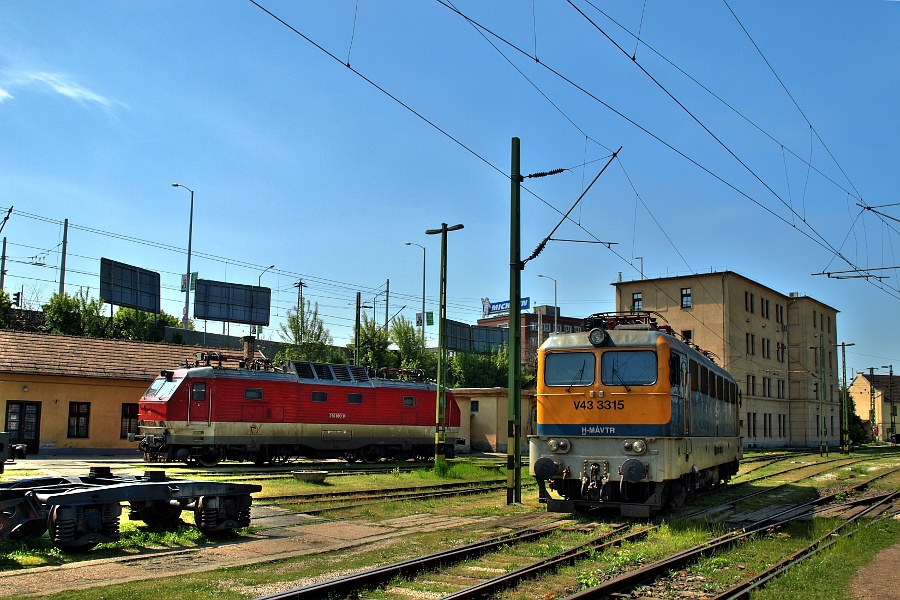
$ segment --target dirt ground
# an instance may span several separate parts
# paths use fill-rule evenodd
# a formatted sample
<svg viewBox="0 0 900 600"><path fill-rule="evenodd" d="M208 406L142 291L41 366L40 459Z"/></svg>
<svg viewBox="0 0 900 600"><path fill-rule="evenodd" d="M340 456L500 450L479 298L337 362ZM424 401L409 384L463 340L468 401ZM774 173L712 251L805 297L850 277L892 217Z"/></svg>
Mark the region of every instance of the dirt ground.
<svg viewBox="0 0 900 600"><path fill-rule="evenodd" d="M860 600L900 600L900 545L895 545L881 551L871 563L858 571L851 587L856 592L854 597Z"/></svg>

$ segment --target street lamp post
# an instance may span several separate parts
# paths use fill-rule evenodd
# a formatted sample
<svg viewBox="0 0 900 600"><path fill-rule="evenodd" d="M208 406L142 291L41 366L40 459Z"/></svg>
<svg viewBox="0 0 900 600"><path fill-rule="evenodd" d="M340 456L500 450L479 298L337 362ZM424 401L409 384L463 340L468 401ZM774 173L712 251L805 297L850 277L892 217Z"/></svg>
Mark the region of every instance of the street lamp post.
<svg viewBox="0 0 900 600"><path fill-rule="evenodd" d="M441 270L440 277L439 310L438 360L437 373L435 448L435 462L443 461L445 457L444 453L443 444L446 440L446 399L444 373L446 366L446 306L447 302L446 279L447 232L456 231L465 228L461 223L448 227L447 223L442 223L441 228L426 230L427 235L441 234Z"/></svg>
<svg viewBox="0 0 900 600"><path fill-rule="evenodd" d="M191 278L191 253L192 231L192 224L194 200L194 191L186 186L178 183L173 183L172 187L181 187L189 191L191 195L190 205L189 228L189 234L187 252L187 267L185 285L185 301L183 319L183 329L188 330L189 314L189 297Z"/></svg>
<svg viewBox="0 0 900 600"><path fill-rule="evenodd" d="M424 348L425 342L425 325L426 321L425 310L425 301L426 297L425 294L426 272L426 251L425 247L417 243L405 242L406 246L414 245L420 247L423 251L423 265L422 288L422 332L422 343Z"/></svg>
<svg viewBox="0 0 900 600"><path fill-rule="evenodd" d="M544 275L539 274L538 277L545 278L552 280L554 285L554 330L553 334L555 335L558 333L557 322L557 315L558 311L557 302L557 280L551 277Z"/></svg>
<svg viewBox="0 0 900 600"><path fill-rule="evenodd" d="M259 275L257 288L261 287L261 279L264 273L273 268L274 268L274 264L265 268ZM256 290L253 290L253 293L251 295L251 313L250 317L252 322L254 316L253 313L254 296L257 294Z"/></svg>

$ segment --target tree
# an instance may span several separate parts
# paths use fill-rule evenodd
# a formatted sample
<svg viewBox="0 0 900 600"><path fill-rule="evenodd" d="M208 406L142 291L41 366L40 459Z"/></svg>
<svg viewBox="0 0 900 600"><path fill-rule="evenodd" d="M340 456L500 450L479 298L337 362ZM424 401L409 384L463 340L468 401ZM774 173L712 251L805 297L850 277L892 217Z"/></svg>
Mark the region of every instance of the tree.
<svg viewBox="0 0 900 600"><path fill-rule="evenodd" d="M509 355L508 347L505 345L498 349L482 353L468 351L458 352L453 355L450 361L451 369L450 380L455 387L506 387L508 383Z"/></svg>
<svg viewBox="0 0 900 600"><path fill-rule="evenodd" d="M66 294L53 294L47 304L43 305L45 320L42 330L51 333L76 336L109 337L107 333L108 323L101 315L103 301L89 299L89 292L79 292L78 296L70 296Z"/></svg>
<svg viewBox="0 0 900 600"><path fill-rule="evenodd" d="M119 308L113 317L113 338L140 341L160 342L164 340L164 330L158 325L158 321L162 321L166 325L173 327L180 327L181 323L178 319L164 311L160 312L159 317L153 313L130 308Z"/></svg>
<svg viewBox="0 0 900 600"><path fill-rule="evenodd" d="M359 334L359 346L357 358L357 364L369 367L377 371L382 368L390 368L397 367L399 363L397 355L391 352L389 348L391 341L387 331L383 327L379 328L373 318L369 319L367 315L362 313ZM350 348L355 349L351 343Z"/></svg>
<svg viewBox="0 0 900 600"><path fill-rule="evenodd" d="M275 362L299 360L322 362L342 363L346 362L346 355L334 347L330 332L324 325L318 314L318 302L313 306L307 299L301 307L301 312L288 310L286 322L280 325L280 336L285 344L275 357Z"/></svg>
<svg viewBox="0 0 900 600"><path fill-rule="evenodd" d="M426 377L434 379L436 375L436 355L428 351L420 333L415 327L412 322L401 316L393 320L389 336L390 340L397 346L400 357L400 368L413 370L420 369L425 372Z"/></svg>
<svg viewBox="0 0 900 600"><path fill-rule="evenodd" d="M6 319L7 312L8 312L11 306L11 300L9 294L4 291L5 290L0 290L0 328L8 328L9 325Z"/></svg>

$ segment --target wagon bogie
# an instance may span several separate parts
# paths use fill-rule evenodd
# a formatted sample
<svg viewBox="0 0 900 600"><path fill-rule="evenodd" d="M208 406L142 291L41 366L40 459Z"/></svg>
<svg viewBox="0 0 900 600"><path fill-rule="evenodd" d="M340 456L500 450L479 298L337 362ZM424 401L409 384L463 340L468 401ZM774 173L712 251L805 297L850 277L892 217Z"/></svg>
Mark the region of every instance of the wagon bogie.
<svg viewBox="0 0 900 600"><path fill-rule="evenodd" d="M260 485L173 479L166 477L162 471L149 471L142 477L112 475L107 468L97 468L86 477L44 478L17 481L0 487L0 539L7 537L18 539L41 536L47 530L54 545L68 552L86 551L101 543L114 542L120 538L120 518L123 503L129 503L129 518L143 520L150 529L170 529L180 524L182 510L194 510L197 528L205 532L219 532L249 526L250 520L251 494L262 490Z"/></svg>

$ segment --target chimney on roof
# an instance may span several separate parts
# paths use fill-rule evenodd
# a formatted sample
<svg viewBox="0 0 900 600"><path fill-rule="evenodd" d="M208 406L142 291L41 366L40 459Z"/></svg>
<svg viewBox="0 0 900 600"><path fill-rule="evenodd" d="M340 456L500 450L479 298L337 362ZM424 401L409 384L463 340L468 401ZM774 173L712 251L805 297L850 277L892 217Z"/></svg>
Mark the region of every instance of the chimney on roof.
<svg viewBox="0 0 900 600"><path fill-rule="evenodd" d="M256 353L255 336L245 336L242 338L243 344L243 355L245 362L249 366L254 361Z"/></svg>

